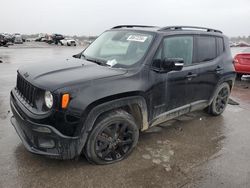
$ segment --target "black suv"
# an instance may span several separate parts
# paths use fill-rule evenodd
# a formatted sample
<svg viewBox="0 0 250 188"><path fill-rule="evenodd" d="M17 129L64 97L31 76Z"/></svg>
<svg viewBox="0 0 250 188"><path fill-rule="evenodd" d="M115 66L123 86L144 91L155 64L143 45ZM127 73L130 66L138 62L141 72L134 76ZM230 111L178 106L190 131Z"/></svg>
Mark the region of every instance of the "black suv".
<svg viewBox="0 0 250 188"><path fill-rule="evenodd" d="M176 26L162 28L147 26L124 25L115 27L101 34L87 49L70 59L56 60L40 66L18 69L16 86L11 92L10 102L13 114L11 121L25 146L30 152L62 159L71 159L84 154L88 160L96 164L108 164L122 160L129 155L138 142L139 132L170 119L197 110L206 109L211 115L220 115L225 109L236 76L234 70L228 39L219 30L198 27Z"/></svg>

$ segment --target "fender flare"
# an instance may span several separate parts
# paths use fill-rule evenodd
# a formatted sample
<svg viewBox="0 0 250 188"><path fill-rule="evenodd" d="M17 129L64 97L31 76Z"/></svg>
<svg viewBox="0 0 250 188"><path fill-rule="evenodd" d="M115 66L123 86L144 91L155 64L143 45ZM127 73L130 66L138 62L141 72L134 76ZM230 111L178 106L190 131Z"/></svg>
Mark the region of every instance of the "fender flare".
<svg viewBox="0 0 250 188"><path fill-rule="evenodd" d="M231 91L235 81L233 78L229 77L227 78L226 78L219 80L219 81L216 86L213 92L213 94L211 98L209 99L209 103L208 104L210 105L212 103L216 93L218 87L223 83L228 83L230 86ZM232 84L231 86L228 82L231 82Z"/></svg>

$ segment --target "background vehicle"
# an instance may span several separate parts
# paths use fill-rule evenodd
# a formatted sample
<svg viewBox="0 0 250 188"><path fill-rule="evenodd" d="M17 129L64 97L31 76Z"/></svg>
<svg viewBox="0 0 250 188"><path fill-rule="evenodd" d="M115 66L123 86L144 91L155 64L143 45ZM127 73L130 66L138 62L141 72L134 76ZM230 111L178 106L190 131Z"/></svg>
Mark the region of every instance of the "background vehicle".
<svg viewBox="0 0 250 188"><path fill-rule="evenodd" d="M89 45L94 41L88 40L84 40L84 43L88 45Z"/></svg>
<svg viewBox="0 0 250 188"><path fill-rule="evenodd" d="M234 58L234 64L235 70L237 73L237 78L240 79L241 79L242 75L249 75L250 73L250 48L248 48L241 53L237 54Z"/></svg>
<svg viewBox="0 0 250 188"><path fill-rule="evenodd" d="M234 42L230 41L229 43L230 47L236 47L238 45Z"/></svg>
<svg viewBox="0 0 250 188"><path fill-rule="evenodd" d="M36 39L35 37L35 41L38 42L43 42L41 41L45 39L47 34L43 33L40 33Z"/></svg>
<svg viewBox="0 0 250 188"><path fill-rule="evenodd" d="M27 37L26 42L33 42L37 40L37 38L28 38Z"/></svg>
<svg viewBox="0 0 250 188"><path fill-rule="evenodd" d="M30 66L18 70L16 87L11 91L10 103L13 114L11 121L27 149L34 153L62 159L71 159L84 153L87 159L96 164L108 164L120 161L128 156L133 150L138 142L139 132L179 116L193 111L206 109L208 113L216 116L222 114L226 107L235 78L235 74L228 39L221 31L207 28L187 26L178 26L162 27L124 25L115 27L105 32L94 41L87 49L70 59L59 59L44 63L39 68Z"/></svg>
<svg viewBox="0 0 250 188"><path fill-rule="evenodd" d="M238 43L234 46L237 47L250 47L250 43L249 45L247 42L242 41Z"/></svg>
<svg viewBox="0 0 250 188"><path fill-rule="evenodd" d="M15 33L17 34L14 34L14 43L17 44L22 44L23 43L23 39L21 35L19 33Z"/></svg>
<svg viewBox="0 0 250 188"><path fill-rule="evenodd" d="M74 39L68 38L66 38L59 41L64 45L71 46L76 46L76 41Z"/></svg>
<svg viewBox="0 0 250 188"><path fill-rule="evenodd" d="M6 46L8 41L6 39L4 35L2 34L0 34L0 46Z"/></svg>
<svg viewBox="0 0 250 188"><path fill-rule="evenodd" d="M14 35L6 33L1 34L4 35L4 36L7 41L8 45L10 45L14 44L14 37L15 39Z"/></svg>
<svg viewBox="0 0 250 188"><path fill-rule="evenodd" d="M56 44L56 46L59 42L62 46L64 44L61 43L61 39L62 41L65 37L63 35L59 34L52 34L51 39L52 37L52 42Z"/></svg>

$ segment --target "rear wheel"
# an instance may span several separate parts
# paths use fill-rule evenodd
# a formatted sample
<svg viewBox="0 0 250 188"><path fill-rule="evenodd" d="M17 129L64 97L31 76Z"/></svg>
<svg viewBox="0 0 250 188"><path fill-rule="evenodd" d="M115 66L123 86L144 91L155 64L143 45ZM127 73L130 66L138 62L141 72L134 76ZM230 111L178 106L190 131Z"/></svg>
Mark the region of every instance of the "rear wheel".
<svg viewBox="0 0 250 188"><path fill-rule="evenodd" d="M230 89L229 84L225 83L223 83L217 88L213 101L208 108L208 112L213 115L217 116L223 113L225 109L228 102L230 93Z"/></svg>
<svg viewBox="0 0 250 188"><path fill-rule="evenodd" d="M97 120L96 124L90 134L87 142L85 148L85 155L88 160L96 164L109 164L117 162L122 160L128 156L132 151L136 145L138 141L139 135L139 131L133 117L125 111L119 110L106 114Z"/></svg>

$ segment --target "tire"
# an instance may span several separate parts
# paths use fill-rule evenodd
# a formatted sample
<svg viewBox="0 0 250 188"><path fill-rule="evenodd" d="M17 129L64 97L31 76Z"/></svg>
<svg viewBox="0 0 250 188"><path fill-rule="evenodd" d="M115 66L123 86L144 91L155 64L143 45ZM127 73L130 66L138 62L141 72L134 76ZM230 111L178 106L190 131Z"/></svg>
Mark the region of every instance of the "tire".
<svg viewBox="0 0 250 188"><path fill-rule="evenodd" d="M122 110L114 111L113 112L107 113L100 117L96 122L93 129L90 134L84 149L85 157L91 162L95 164L99 164L103 165L107 164L111 164L122 160L129 156L138 142L139 134L139 130L136 124L134 119L131 115L126 112Z"/></svg>
<svg viewBox="0 0 250 188"><path fill-rule="evenodd" d="M228 83L222 83L217 89L215 93L215 94L214 98L212 102L209 106L208 109L208 113L212 115L217 116L223 113L228 103L229 98L230 94L230 87Z"/></svg>
<svg viewBox="0 0 250 188"><path fill-rule="evenodd" d="M237 80L241 80L242 76L242 74L237 73L236 78Z"/></svg>
<svg viewBox="0 0 250 188"><path fill-rule="evenodd" d="M71 46L72 45L67 42L67 46Z"/></svg>

